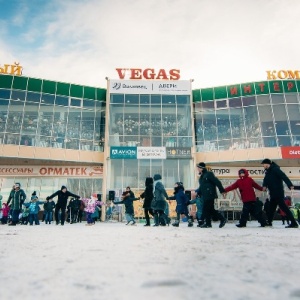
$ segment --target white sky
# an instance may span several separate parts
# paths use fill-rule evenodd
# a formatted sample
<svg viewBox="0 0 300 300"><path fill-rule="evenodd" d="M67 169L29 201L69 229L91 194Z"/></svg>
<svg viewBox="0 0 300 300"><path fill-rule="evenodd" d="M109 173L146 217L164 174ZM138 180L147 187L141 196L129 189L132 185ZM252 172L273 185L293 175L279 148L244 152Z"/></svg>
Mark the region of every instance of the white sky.
<svg viewBox="0 0 300 300"><path fill-rule="evenodd" d="M23 75L34 77L101 87L106 87L105 76L115 80L119 76L114 68L131 68L180 69L182 80L194 79L193 89L221 85L263 80L267 79L266 70L300 70L300 55L299 26L300 0L155 0L52 0L48 1L38 0L0 0L2 10L0 22L0 66L18 61L24 68Z"/></svg>

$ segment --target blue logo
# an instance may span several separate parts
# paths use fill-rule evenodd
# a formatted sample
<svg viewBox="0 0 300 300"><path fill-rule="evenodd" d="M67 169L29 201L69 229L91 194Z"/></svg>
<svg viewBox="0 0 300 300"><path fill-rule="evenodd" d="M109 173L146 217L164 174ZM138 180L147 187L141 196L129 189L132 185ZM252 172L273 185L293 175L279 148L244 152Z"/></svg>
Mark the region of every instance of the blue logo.
<svg viewBox="0 0 300 300"><path fill-rule="evenodd" d="M110 158L113 159L137 159L137 147L110 147Z"/></svg>

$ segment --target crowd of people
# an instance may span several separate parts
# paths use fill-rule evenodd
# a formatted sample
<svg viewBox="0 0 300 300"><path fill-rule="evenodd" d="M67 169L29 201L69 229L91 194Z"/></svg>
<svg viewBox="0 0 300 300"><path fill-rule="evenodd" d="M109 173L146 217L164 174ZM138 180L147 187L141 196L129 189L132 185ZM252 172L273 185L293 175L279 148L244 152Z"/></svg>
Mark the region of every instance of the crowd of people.
<svg viewBox="0 0 300 300"><path fill-rule="evenodd" d="M197 208L196 219L200 228L211 228L213 220L220 220L219 228L225 227L227 220L224 215L215 209L215 200L218 196L217 189L225 198L227 193L237 189L240 193L243 206L239 222L236 226L240 228L246 227L250 215L258 221L261 227L272 226L273 221L276 210L280 214L283 224L287 223L286 228L297 228L300 221L299 206L292 207L291 197L284 195L284 183L292 190L300 190L300 186L294 186L287 176L276 163L266 158L261 163L265 170L265 174L262 186L255 182L249 175L247 169L241 168L238 172L238 178L233 184L224 188L220 180L207 168L205 163L201 162L196 165L199 177L199 187L191 193L191 197L187 196L183 183L179 181L175 183L173 196L168 195L163 184L161 174L156 174L152 177L147 177L145 181L145 191L137 198L129 186L124 191L119 201L113 201L113 205L125 205L126 225L137 225L134 214L134 201L144 199L143 208L146 222L144 226L151 226L150 215L153 217L154 227L170 225L169 208L170 201L176 201L176 218L172 226L178 227L182 219L186 218L189 227L194 226L194 216L190 213L189 206L195 204ZM1 223L11 226L22 224L39 225L38 213L42 204L44 208L43 219L47 225L52 223L54 211L56 225L64 225L67 211L67 220L70 224L82 221L83 212L85 212L88 227L93 225L100 215L101 208L106 205L101 199L101 193L86 199L67 190L67 187L63 185L60 190L47 197L45 201L39 199L35 192L32 193L30 201L25 203L26 195L20 183L15 183L7 202L2 203L1 212ZM264 204L256 197L255 190L268 191L270 196ZM52 199L57 197L56 204ZM68 204L68 197L72 198Z"/></svg>

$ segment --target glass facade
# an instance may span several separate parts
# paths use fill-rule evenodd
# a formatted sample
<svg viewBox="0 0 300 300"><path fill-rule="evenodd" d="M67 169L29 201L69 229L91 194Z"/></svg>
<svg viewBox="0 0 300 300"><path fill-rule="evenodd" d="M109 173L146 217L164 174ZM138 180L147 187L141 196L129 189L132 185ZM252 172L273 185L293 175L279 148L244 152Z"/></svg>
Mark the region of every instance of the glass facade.
<svg viewBox="0 0 300 300"><path fill-rule="evenodd" d="M256 83L199 90L193 91L194 99L195 143L197 152L205 152L267 147L299 146L300 140L300 110L299 81L284 82L271 81L269 82Z"/></svg>
<svg viewBox="0 0 300 300"><path fill-rule="evenodd" d="M16 76L1 75L0 82L0 144L22 145L27 146L48 147L79 150L103 151L105 130L105 104L106 90L76 85Z"/></svg>
<svg viewBox="0 0 300 300"><path fill-rule="evenodd" d="M193 143L191 113L191 99L190 95L138 94L110 94L109 118L110 122L109 131L109 146L133 147L137 146L144 147L170 147L177 148L192 147ZM121 160L112 160L110 164L110 183L109 187L113 189L123 188L128 185L135 189L144 189L145 178L157 173L162 174L164 185L168 188L173 189L174 183L181 180L185 180L185 184L189 186L193 183L193 175L191 159L153 159Z"/></svg>

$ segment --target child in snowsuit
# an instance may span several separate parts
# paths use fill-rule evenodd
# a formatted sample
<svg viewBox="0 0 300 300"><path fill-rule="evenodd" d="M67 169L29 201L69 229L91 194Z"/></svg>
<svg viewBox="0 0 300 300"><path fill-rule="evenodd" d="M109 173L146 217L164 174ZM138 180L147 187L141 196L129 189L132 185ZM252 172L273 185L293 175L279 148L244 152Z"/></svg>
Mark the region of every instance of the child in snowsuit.
<svg viewBox="0 0 300 300"><path fill-rule="evenodd" d="M29 208L29 224L32 225L33 225L33 220L35 223L35 225L40 225L38 217L38 213L40 209L39 205L45 203L45 201L38 201L38 196L37 198L36 192L33 192L31 199L31 202L23 203L23 206Z"/></svg>
<svg viewBox="0 0 300 300"><path fill-rule="evenodd" d="M8 203L3 203L2 206L1 210L2 214L1 220L1 224L7 224L8 216L10 208L9 207L7 204Z"/></svg>
<svg viewBox="0 0 300 300"><path fill-rule="evenodd" d="M86 226L90 226L95 224L93 218L92 220L92 216L96 209L96 206L100 206L104 205L104 202L96 200L96 198L92 197L90 198L85 198L81 199L84 204L85 205L84 210L86 214L87 223Z"/></svg>
<svg viewBox="0 0 300 300"><path fill-rule="evenodd" d="M53 200L46 200L46 202L44 204L43 209L44 207L45 220L45 224L51 224L51 222L53 219L53 209L55 208L55 204Z"/></svg>
<svg viewBox="0 0 300 300"><path fill-rule="evenodd" d="M184 192L184 187L182 182L176 182L174 188L174 196L168 198L168 200L176 200L176 210L177 216L176 220L172 225L176 227L180 227L179 226L181 215L185 215L188 219L188 227L192 227L193 225L193 221L191 216L189 216L188 209L187 204L188 206L189 201L187 197Z"/></svg>
<svg viewBox="0 0 300 300"><path fill-rule="evenodd" d="M278 211L281 217L282 223L282 225L285 225L285 221L287 221L288 226L290 223L290 221L286 214L283 210L279 208ZM288 208L290 208L292 205L291 198L290 196L286 196L284 199L284 201Z"/></svg>

